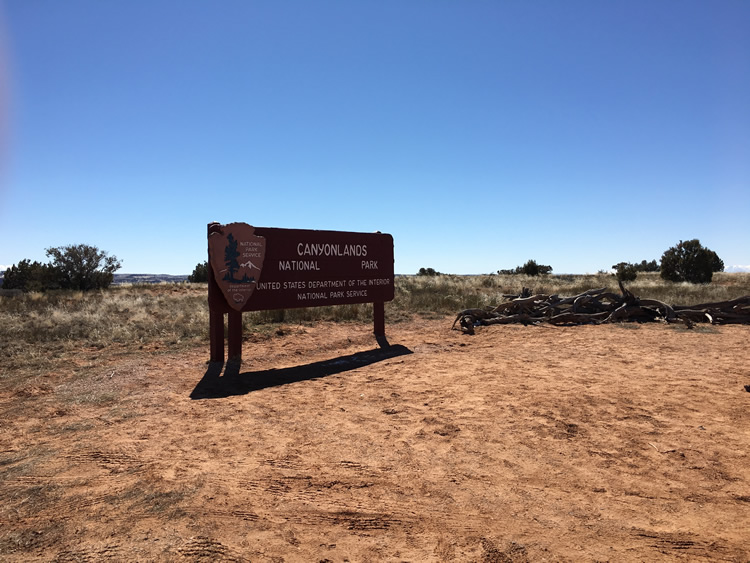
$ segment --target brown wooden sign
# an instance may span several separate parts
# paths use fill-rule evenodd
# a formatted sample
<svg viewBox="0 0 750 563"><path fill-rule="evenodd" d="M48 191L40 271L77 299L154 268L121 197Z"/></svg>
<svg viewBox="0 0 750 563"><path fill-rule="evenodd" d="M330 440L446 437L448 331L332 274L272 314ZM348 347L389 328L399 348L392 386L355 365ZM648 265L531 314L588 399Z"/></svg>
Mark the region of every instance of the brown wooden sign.
<svg viewBox="0 0 750 563"><path fill-rule="evenodd" d="M363 303L375 303L375 334L384 336L383 303L394 298L394 273L393 238L388 234L253 227L244 223L219 224L213 223L208 225L209 275L209 306L214 317L221 314L222 334L221 360L223 361L223 313L230 314L230 358L237 358L238 350L232 344L233 334L232 325L237 323L238 312ZM218 361L218 321L212 320L212 360Z"/></svg>

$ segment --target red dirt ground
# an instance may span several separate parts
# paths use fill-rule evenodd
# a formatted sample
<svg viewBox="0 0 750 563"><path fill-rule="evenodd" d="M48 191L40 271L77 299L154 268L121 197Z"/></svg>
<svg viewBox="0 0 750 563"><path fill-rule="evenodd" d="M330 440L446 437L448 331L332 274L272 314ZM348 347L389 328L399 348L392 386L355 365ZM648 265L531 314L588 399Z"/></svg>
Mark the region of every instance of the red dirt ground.
<svg viewBox="0 0 750 563"><path fill-rule="evenodd" d="M88 350L56 372L44 374L0 396L0 561L117 561L629 561L684 560L749 561L750 555L750 392L749 326L683 328L659 325L614 325L571 327L481 327L473 337L450 330L451 318L412 321L387 326L391 349L378 349L368 326L348 323L285 327L276 334L251 336L244 344L245 364L222 374L206 364L208 346L180 353L144 349L142 356L116 356L116 350Z"/></svg>

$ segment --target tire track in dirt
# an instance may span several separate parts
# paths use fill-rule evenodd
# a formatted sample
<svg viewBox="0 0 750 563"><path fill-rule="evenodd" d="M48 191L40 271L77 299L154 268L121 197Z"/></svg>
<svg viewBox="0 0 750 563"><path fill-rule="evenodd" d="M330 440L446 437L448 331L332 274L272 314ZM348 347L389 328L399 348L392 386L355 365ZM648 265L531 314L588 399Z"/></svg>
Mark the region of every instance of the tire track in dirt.
<svg viewBox="0 0 750 563"><path fill-rule="evenodd" d="M399 499L389 498L400 487L393 479L361 463L345 460L316 473L315 478L311 475L281 475L273 474L245 481L240 488L251 492L255 510L253 514L261 520L289 523L308 528L324 528L332 526L355 532L388 531L397 531L402 534L409 534L416 530L440 526L452 530L459 535L477 535L483 528L481 515L457 517L449 504L438 503L437 490L424 497L409 488L403 489ZM275 508L271 514L265 509L278 505L281 500L285 509ZM445 495L446 502L454 500Z"/></svg>
<svg viewBox="0 0 750 563"><path fill-rule="evenodd" d="M407 528L411 525L402 518L398 518L387 513L379 513L350 510L339 510L337 511L319 511L299 512L286 517L287 521L300 525L331 525L340 526L348 530L359 531L387 530L394 527Z"/></svg>
<svg viewBox="0 0 750 563"><path fill-rule="evenodd" d="M634 529L632 533L633 538L640 543L645 543L648 547L652 548L665 555L693 560L697 558L715 561L739 561L743 554L731 549L721 541L712 541L702 540L693 534L681 532L662 532Z"/></svg>
<svg viewBox="0 0 750 563"><path fill-rule="evenodd" d="M390 475L377 468L356 461L344 460L323 464L311 472L309 465L305 466L300 456L288 456L263 460L260 465L271 469L267 473L247 478L210 477L207 484L221 487L237 487L233 495L236 504L241 504L246 493L252 493L248 498L253 508L246 511L192 506L189 511L194 514L209 514L224 519L239 519L259 523L263 528L284 522L307 529L325 528L333 526L353 532L394 531L404 534L439 522L461 534L476 534L482 527L478 519L468 522L462 518L454 518L449 509L435 508L435 497L423 504L409 489L404 490L401 501L386 497L398 486Z"/></svg>
<svg viewBox="0 0 750 563"><path fill-rule="evenodd" d="M124 552L119 544L111 544L99 549L77 549L60 551L52 561L54 563L95 563L108 560L117 561L122 561L127 559L127 554Z"/></svg>
<svg viewBox="0 0 750 563"><path fill-rule="evenodd" d="M257 522L261 520L261 518L257 513L249 511L236 509L225 510L210 508L206 508L203 506L193 506L188 508L189 511L194 514L203 514L225 519L237 519L245 521Z"/></svg>
<svg viewBox="0 0 750 563"><path fill-rule="evenodd" d="M234 550L218 541L205 536L197 536L189 539L184 545L177 548L177 552L183 557L195 561L215 561L225 563L244 563L249 560L244 558Z"/></svg>
<svg viewBox="0 0 750 563"><path fill-rule="evenodd" d="M92 450L88 451L77 452L65 455L64 458L77 463L91 462L102 468L114 473L119 473L126 472L133 473L147 470L147 463L138 457L122 451L114 451Z"/></svg>

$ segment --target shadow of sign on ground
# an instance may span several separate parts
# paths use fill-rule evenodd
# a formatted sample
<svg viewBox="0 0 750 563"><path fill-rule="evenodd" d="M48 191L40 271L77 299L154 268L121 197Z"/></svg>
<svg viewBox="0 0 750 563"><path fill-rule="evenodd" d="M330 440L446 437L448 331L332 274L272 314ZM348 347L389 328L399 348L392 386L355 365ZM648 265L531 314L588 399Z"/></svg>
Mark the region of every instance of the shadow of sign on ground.
<svg viewBox="0 0 750 563"><path fill-rule="evenodd" d="M399 356L411 354L411 350L402 345L387 345L378 348L327 360L286 368L244 372L240 372L240 364L236 362L211 362L203 377L190 394L190 398L195 400L206 399L215 399L247 394L261 389L321 378L356 369Z"/></svg>

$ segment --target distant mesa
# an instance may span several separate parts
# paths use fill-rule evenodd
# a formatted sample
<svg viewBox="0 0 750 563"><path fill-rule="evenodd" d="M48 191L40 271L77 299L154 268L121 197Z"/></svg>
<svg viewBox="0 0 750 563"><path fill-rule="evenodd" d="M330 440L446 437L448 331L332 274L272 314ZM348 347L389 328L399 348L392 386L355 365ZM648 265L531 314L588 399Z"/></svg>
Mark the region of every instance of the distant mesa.
<svg viewBox="0 0 750 563"><path fill-rule="evenodd" d="M750 265L733 265L725 269L725 272L732 273L746 273L750 272Z"/></svg>

